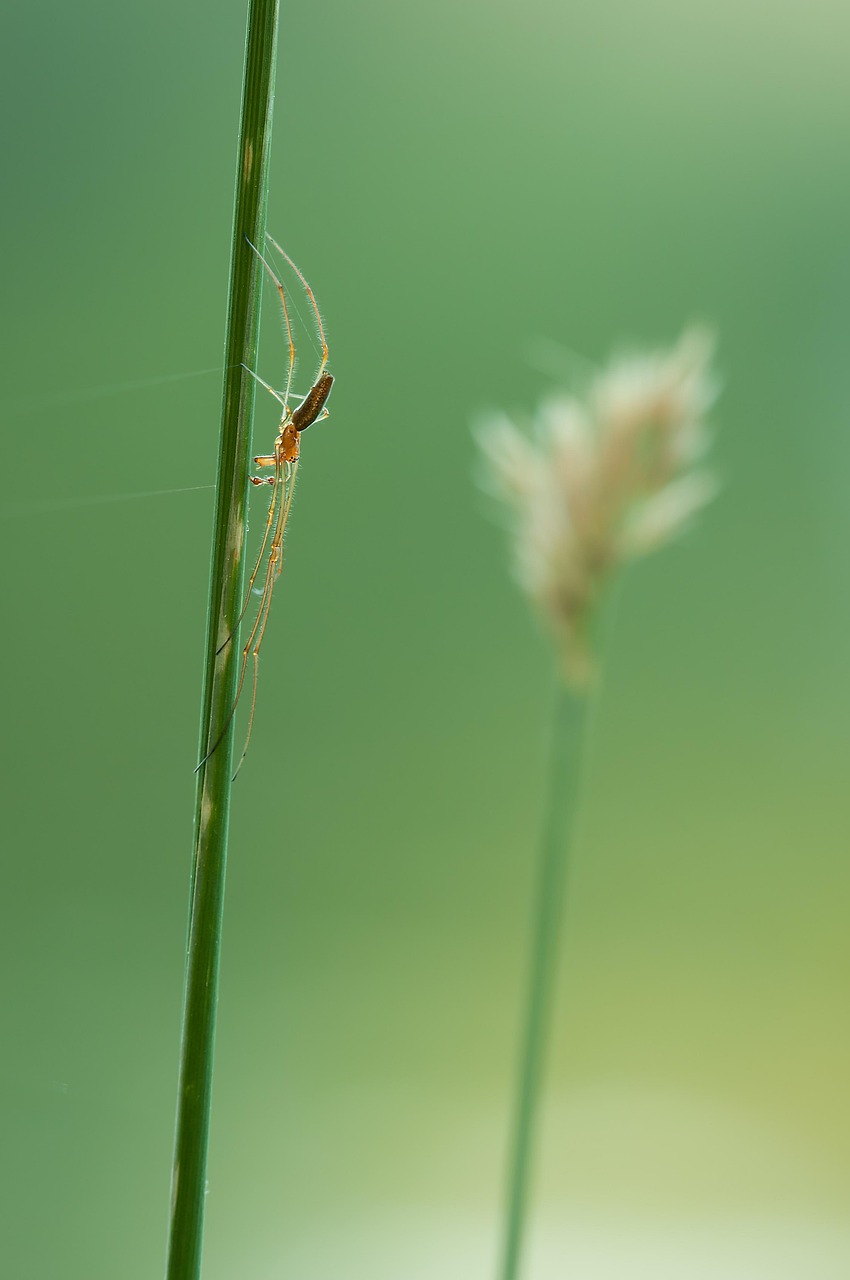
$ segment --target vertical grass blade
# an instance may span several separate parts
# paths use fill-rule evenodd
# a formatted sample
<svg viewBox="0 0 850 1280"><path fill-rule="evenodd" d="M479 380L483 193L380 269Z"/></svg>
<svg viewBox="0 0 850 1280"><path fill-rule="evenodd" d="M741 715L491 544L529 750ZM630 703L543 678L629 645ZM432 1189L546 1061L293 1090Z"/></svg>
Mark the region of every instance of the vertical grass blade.
<svg viewBox="0 0 850 1280"><path fill-rule="evenodd" d="M559 929L564 907L565 878L574 823L588 700L588 693L572 691L559 680L550 747L551 756L545 819L542 830L532 933L532 949L509 1156L500 1280L517 1280L524 1234L537 1111L548 1043Z"/></svg>
<svg viewBox="0 0 850 1280"><path fill-rule="evenodd" d="M279 0L249 0L231 259L218 475L204 672L199 759L223 733L218 747L198 772L189 924L170 1225L166 1280L197 1280L200 1274L216 1008L233 755L233 724L227 725L236 687L239 647L229 643L218 656L216 651L235 626L242 602L247 493L254 383L243 366L255 368L259 326L260 283L257 257L248 244L264 244Z"/></svg>

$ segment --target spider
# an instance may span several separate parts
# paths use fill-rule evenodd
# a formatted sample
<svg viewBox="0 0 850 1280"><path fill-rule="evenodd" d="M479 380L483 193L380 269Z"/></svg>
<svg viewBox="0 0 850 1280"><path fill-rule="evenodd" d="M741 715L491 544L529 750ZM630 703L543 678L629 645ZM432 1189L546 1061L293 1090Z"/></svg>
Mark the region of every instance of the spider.
<svg viewBox="0 0 850 1280"><path fill-rule="evenodd" d="M329 416L326 404L335 378L327 371L328 348L322 319L313 291L299 268L270 235L268 241L294 271L304 288L315 316L321 349L321 359L312 387L296 407L289 406L295 359L295 351L289 307L283 284L263 254L251 244L280 296L288 345L288 370L285 391L279 392L246 366L246 371L279 402L282 409L278 432L271 454L255 456L254 463L260 468L274 468L272 475L248 477L253 486L271 485L272 492L266 524L256 561L249 577L244 604L232 632L217 649L217 656L232 642L248 610L258 577L265 563L256 618L243 648L235 698L222 730L197 767L201 767L219 746L235 713L244 687L249 660L253 658L252 696L245 741L234 780L245 758L252 733L257 697L259 655L267 624L275 585L283 566L283 540L292 502L300 452L300 434L315 422Z"/></svg>

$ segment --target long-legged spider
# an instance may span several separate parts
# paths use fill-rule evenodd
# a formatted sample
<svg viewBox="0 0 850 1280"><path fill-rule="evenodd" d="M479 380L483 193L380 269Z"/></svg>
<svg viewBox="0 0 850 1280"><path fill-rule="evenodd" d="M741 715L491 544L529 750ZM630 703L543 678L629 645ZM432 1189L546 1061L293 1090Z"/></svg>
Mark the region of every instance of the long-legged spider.
<svg viewBox="0 0 850 1280"><path fill-rule="evenodd" d="M268 621L274 588L283 565L283 540L292 502L300 452L300 434L314 423L328 416L326 404L335 378L327 371L328 348L322 319L313 291L299 268L270 235L268 241L294 271L304 288L315 316L321 349L321 359L311 388L298 405L291 409L289 402L296 355L289 308L283 284L263 254L251 245L276 288L281 302L288 347L288 369L285 389L280 393L251 370L245 370L279 402L283 410L272 454L255 456L254 463L261 468L274 468L272 476L249 476L250 484L273 486L266 524L256 561L249 577L244 604L231 633L218 648L217 656L232 642L248 610L261 569L265 565L256 617L243 649L235 697L226 721L217 738L199 764L199 769L219 746L235 713L244 687L249 660L253 656L252 696L245 741L234 779L248 751L256 708L259 654Z"/></svg>

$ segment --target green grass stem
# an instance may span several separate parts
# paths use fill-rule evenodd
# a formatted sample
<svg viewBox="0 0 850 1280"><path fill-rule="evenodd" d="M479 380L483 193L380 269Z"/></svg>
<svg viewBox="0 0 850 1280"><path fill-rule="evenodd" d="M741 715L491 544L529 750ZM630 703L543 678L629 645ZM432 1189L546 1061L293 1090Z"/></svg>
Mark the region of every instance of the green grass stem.
<svg viewBox="0 0 850 1280"><path fill-rule="evenodd" d="M540 847L533 923L532 946L509 1155L502 1252L499 1273L500 1280L516 1280L519 1273L534 1147L535 1125L549 1038L558 938L564 908L565 882L575 815L588 700L587 694L571 691L559 680L555 704L550 747L550 773Z"/></svg>
<svg viewBox="0 0 850 1280"><path fill-rule="evenodd" d="M259 262L248 241L261 247L264 241L279 0L249 0L232 243L220 441L200 733L199 760L222 735L218 747L198 771L190 907L167 1271L167 1280L196 1280L200 1275L215 1026L233 755L233 724L227 722L235 695L240 652L235 642L216 652L224 639L233 633L242 605L247 494L255 384L243 366L256 367L260 297Z"/></svg>

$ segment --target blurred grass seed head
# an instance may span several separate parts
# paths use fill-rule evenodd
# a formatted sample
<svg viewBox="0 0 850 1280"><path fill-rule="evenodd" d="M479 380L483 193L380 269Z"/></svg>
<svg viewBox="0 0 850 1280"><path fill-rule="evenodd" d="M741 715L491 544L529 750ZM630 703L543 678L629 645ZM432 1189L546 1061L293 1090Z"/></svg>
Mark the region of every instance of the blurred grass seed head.
<svg viewBox="0 0 850 1280"><path fill-rule="evenodd" d="M710 443L705 418L719 386L709 367L715 343L707 330L687 329L673 348L617 357L591 379L582 394L557 393L544 399L534 415L530 436L502 412L481 420L476 432L486 463L489 485L510 511L516 572L519 582L543 616L557 646L567 683L584 688L593 678L594 662L588 633L603 588L616 568L673 540L717 490L713 475L697 466Z"/></svg>

